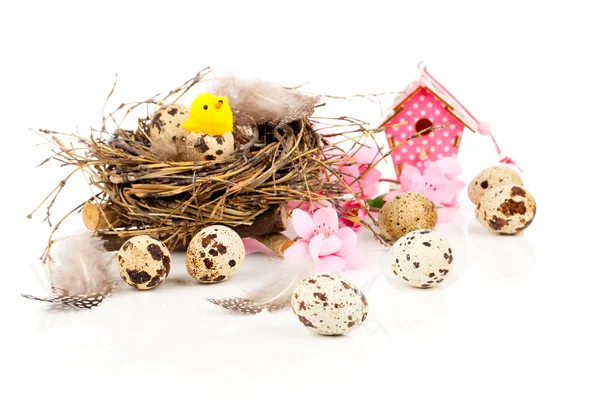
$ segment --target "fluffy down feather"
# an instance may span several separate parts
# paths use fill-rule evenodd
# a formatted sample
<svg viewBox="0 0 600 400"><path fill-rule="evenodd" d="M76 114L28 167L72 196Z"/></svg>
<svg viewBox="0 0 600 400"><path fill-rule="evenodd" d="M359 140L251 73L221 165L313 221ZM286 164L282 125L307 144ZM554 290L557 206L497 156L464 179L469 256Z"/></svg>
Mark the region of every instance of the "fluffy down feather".
<svg viewBox="0 0 600 400"><path fill-rule="evenodd" d="M209 302L234 312L242 314L258 314L265 310L270 312L280 310L289 307L293 291L300 281L314 272L314 265L308 261L298 262L280 261L278 266L279 270L266 284L250 292L245 297L237 297L218 299L207 299Z"/></svg>
<svg viewBox="0 0 600 400"><path fill-rule="evenodd" d="M179 154L179 150L176 141L174 141L170 135L160 135L152 140L151 148L151 152L155 155L158 160L163 161L172 161L177 159Z"/></svg>
<svg viewBox="0 0 600 400"><path fill-rule="evenodd" d="M121 281L117 274L113 264L114 255L109 253L104 249L102 238L94 237L89 233L84 233L57 240L52 247L50 256L46 264L48 281L51 292L47 297L38 297L27 295L22 296L31 299L64 304L78 308L93 308L115 291Z"/></svg>
<svg viewBox="0 0 600 400"><path fill-rule="evenodd" d="M259 124L269 124L274 127L278 128L296 120L312 115L315 107L320 98L302 93L296 90L283 88L275 84L259 80L243 80L233 76L219 78L211 85L210 92L220 96L227 96L232 108L240 109L249 115Z"/></svg>

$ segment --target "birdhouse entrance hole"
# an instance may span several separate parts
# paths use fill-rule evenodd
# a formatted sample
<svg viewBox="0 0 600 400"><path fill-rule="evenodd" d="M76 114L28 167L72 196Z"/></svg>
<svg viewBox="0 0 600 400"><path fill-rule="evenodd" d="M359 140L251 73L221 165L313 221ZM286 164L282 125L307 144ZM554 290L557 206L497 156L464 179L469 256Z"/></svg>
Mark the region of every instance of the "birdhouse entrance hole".
<svg viewBox="0 0 600 400"><path fill-rule="evenodd" d="M417 133L430 128L434 125L433 124L430 120L426 118L422 118L417 121L415 125L415 132L418 132ZM421 136L425 136L430 134L433 131L429 130L427 131L422 133Z"/></svg>

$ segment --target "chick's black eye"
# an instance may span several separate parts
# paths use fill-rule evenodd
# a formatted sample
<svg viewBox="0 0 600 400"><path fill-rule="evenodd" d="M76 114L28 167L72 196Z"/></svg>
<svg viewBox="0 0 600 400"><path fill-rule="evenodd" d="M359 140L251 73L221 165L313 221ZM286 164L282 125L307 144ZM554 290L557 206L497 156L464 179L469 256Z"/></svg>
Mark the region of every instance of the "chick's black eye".
<svg viewBox="0 0 600 400"><path fill-rule="evenodd" d="M205 104L203 107L204 110L207 110L208 108L207 104L206 106Z"/></svg>
<svg viewBox="0 0 600 400"><path fill-rule="evenodd" d="M223 104L223 100L218 100L218 103Z"/></svg>

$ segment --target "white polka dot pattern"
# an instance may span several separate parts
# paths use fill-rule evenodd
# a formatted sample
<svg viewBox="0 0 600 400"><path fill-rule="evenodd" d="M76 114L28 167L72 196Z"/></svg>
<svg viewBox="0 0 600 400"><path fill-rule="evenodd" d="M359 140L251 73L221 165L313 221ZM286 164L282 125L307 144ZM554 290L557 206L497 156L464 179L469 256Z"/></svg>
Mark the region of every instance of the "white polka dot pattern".
<svg viewBox="0 0 600 400"><path fill-rule="evenodd" d="M456 157L464 125L445 109L445 104L426 89L423 88L404 103L401 111L389 121L387 125L393 125L407 120L409 124L387 129L386 132L391 148L394 143L399 143L416 133L415 123L423 118L429 119L434 126L449 124L447 128L416 139L409 140L406 145L395 150L392 154L392 158L397 166L407 163L418 168L423 172L424 168L428 165L427 160L433 160L445 157ZM396 168L399 177L400 169Z"/></svg>

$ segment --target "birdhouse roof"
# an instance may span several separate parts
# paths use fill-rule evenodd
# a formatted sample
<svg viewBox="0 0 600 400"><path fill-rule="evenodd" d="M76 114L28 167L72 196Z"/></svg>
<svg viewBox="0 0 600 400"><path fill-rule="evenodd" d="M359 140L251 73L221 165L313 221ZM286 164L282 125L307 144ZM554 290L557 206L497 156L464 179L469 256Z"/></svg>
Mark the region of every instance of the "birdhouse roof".
<svg viewBox="0 0 600 400"><path fill-rule="evenodd" d="M473 132L477 131L478 122L466 108L442 85L427 72L425 67L420 65L421 73L419 78L408 85L394 100L393 105L384 113L383 122L378 126L382 127L392 118L403 110L403 104L424 88L430 92L446 105L445 109Z"/></svg>

